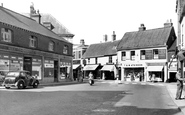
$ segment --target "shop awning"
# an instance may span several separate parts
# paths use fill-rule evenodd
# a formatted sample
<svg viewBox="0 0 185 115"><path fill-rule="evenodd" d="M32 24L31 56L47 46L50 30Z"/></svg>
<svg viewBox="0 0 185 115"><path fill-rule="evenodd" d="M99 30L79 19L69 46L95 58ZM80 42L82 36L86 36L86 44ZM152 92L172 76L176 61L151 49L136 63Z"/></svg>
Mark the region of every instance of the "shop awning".
<svg viewBox="0 0 185 115"><path fill-rule="evenodd" d="M82 69L85 70L94 70L99 66L97 65L87 65Z"/></svg>
<svg viewBox="0 0 185 115"><path fill-rule="evenodd" d="M113 65L104 65L101 70L102 71L114 71L115 66Z"/></svg>
<svg viewBox="0 0 185 115"><path fill-rule="evenodd" d="M164 66L148 66L147 69L149 71L162 71L163 67Z"/></svg>
<svg viewBox="0 0 185 115"><path fill-rule="evenodd" d="M80 65L78 63L77 65L73 65L73 69L77 69Z"/></svg>

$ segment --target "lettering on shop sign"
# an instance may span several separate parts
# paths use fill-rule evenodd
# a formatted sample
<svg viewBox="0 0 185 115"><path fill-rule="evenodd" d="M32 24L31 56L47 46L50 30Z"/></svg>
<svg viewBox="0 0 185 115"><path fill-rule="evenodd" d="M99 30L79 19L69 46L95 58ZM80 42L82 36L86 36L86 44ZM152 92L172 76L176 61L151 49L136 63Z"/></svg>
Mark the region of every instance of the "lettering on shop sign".
<svg viewBox="0 0 185 115"><path fill-rule="evenodd" d="M139 66L143 66L143 64L124 64L125 67L134 67Z"/></svg>

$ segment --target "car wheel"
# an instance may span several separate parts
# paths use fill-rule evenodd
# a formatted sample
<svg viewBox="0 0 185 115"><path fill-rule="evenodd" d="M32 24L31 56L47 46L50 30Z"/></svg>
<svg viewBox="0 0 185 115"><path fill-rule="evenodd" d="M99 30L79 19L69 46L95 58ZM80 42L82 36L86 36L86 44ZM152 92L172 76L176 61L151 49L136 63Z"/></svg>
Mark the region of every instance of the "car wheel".
<svg viewBox="0 0 185 115"><path fill-rule="evenodd" d="M10 87L5 87L6 89L10 89Z"/></svg>
<svg viewBox="0 0 185 115"><path fill-rule="evenodd" d="M23 89L24 87L24 83L25 82L21 81L20 82L19 81L17 85L18 89Z"/></svg>
<svg viewBox="0 0 185 115"><path fill-rule="evenodd" d="M33 88L37 88L39 84L38 80L37 82L36 80L33 84Z"/></svg>

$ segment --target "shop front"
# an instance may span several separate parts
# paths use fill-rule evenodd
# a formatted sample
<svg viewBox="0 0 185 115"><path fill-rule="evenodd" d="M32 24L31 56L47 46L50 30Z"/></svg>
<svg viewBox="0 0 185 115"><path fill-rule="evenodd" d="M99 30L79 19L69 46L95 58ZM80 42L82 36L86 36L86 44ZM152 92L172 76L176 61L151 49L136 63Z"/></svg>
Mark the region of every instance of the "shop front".
<svg viewBox="0 0 185 115"><path fill-rule="evenodd" d="M83 70L84 76L84 78L88 78L90 76L88 76L91 71L94 77L94 79L97 79L101 77L101 71L99 70L103 67L102 66L97 64L95 65L88 65L84 66Z"/></svg>
<svg viewBox="0 0 185 115"><path fill-rule="evenodd" d="M59 81L68 80L73 80L73 78L71 74L72 72L72 64L70 60L68 60L60 59L60 74Z"/></svg>
<svg viewBox="0 0 185 115"><path fill-rule="evenodd" d="M116 69L115 65L106 65L108 64L104 65L103 66L101 69L101 71L102 75L100 76L102 76L101 79L106 80L115 80L116 78L117 73L117 69Z"/></svg>
<svg viewBox="0 0 185 115"><path fill-rule="evenodd" d="M127 81L145 81L145 77L146 69L145 71L146 64L144 63L123 63L121 67L121 70L122 74L121 72L122 78L122 80Z"/></svg>
<svg viewBox="0 0 185 115"><path fill-rule="evenodd" d="M147 79L146 77L147 81L151 81L164 82L164 74L165 68L164 70L165 63L147 63L147 77L146 75Z"/></svg>

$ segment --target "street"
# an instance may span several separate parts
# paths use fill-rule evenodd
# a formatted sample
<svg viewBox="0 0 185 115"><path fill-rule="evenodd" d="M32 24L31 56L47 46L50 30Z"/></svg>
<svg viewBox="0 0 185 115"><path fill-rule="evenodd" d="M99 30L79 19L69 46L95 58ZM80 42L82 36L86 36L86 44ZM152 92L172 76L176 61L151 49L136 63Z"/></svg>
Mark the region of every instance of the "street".
<svg viewBox="0 0 185 115"><path fill-rule="evenodd" d="M166 88L164 83L127 83L119 84L114 81L105 81L101 82L97 82L92 86L86 83L82 84L74 84L70 85L54 86L40 87L36 89L29 88L21 90L15 89L6 89L2 87L0 89L0 111L1 115L13 115L11 114L20 115L183 115L178 109L174 102L172 100Z"/></svg>

